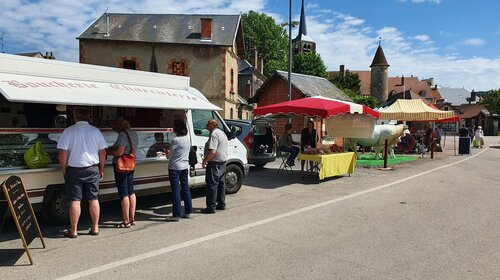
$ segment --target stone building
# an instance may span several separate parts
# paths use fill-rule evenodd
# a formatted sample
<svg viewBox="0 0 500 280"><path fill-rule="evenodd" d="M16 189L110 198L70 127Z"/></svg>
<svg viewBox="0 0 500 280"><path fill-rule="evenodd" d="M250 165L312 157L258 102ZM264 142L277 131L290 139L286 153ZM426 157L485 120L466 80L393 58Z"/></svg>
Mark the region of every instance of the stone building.
<svg viewBox="0 0 500 280"><path fill-rule="evenodd" d="M199 90L213 103L223 109L222 116L226 118L237 118L239 110L245 110L239 115L243 116L251 115L251 106L240 106L244 99L238 95L238 60L243 59L245 53L240 15L195 15L173 14L136 14L104 13L79 36L80 63L84 63L185 76L189 76L191 80L191 86Z"/></svg>

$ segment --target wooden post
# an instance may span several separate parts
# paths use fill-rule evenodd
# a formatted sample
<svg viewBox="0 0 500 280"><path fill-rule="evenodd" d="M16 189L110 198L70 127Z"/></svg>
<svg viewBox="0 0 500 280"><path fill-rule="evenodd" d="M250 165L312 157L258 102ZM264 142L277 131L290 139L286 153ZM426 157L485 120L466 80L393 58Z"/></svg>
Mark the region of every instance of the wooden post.
<svg viewBox="0 0 500 280"><path fill-rule="evenodd" d="M384 168L387 168L388 151L388 141L389 140L385 139L384 146Z"/></svg>
<svg viewBox="0 0 500 280"><path fill-rule="evenodd" d="M435 138L433 138L432 137L430 146L431 152L431 159L435 158L434 157L435 142Z"/></svg>
<svg viewBox="0 0 500 280"><path fill-rule="evenodd" d="M459 132L457 131L459 124L459 122L456 122L455 125L455 131L453 135L454 135L453 139L454 145L454 154L456 157L457 153L456 140L456 134Z"/></svg>

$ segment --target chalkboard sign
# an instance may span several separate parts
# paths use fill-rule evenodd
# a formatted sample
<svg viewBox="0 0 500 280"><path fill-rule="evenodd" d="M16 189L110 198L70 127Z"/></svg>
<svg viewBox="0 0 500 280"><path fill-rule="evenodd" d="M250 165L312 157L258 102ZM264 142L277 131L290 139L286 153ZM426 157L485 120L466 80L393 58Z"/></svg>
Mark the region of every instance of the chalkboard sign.
<svg viewBox="0 0 500 280"><path fill-rule="evenodd" d="M28 246L36 237L40 237L44 249L45 245L43 238L27 193L20 177L16 176L10 176L7 180L2 183L2 188L10 210L17 227L27 253L31 264L33 264L31 256L29 252Z"/></svg>

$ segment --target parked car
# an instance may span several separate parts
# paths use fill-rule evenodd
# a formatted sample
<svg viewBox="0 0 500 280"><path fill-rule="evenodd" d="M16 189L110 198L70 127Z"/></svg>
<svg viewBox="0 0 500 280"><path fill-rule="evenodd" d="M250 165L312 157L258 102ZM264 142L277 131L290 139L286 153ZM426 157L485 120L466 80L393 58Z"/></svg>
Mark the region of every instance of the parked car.
<svg viewBox="0 0 500 280"><path fill-rule="evenodd" d="M267 163L275 161L276 157L276 138L272 124L271 126L272 118L259 118L252 121L244 120L231 120L229 119L225 120L226 124L231 128L232 134L245 145L247 149L247 159L249 164L253 164L257 167L264 167Z"/></svg>

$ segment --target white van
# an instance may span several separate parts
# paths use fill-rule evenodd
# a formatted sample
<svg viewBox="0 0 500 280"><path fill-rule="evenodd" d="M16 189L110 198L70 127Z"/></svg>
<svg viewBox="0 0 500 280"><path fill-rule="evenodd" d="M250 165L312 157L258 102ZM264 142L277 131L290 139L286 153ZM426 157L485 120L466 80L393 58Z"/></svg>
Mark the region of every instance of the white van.
<svg viewBox="0 0 500 280"><path fill-rule="evenodd" d="M135 188L138 195L161 193L170 191L168 173L168 160L163 155L152 150L156 142L155 137L162 133L165 146L175 135L172 128L175 121L184 121L187 125L192 146L196 147L198 162L190 171L190 183L192 187L205 186L205 171L201 166L205 143L209 134L206 125L208 118L216 118L220 128L230 135L230 130L217 112L220 108L212 104L196 89L189 87L189 78L163 74L17 56L0 53L0 183L13 174L21 177L35 209L41 210L43 215L50 223L65 223L69 220L68 205L64 188L64 180L57 161L57 142L64 128L70 125L72 106L81 105L91 107L91 123L100 128L110 146L118 135L109 128L110 121L117 117L123 117L131 123L132 129L138 133L140 139L136 157ZM225 178L227 194L236 193L241 187L243 178L249 171L246 155L246 149L238 139L230 137L227 166ZM33 169L27 168L23 158L25 151L39 139L54 162L43 168ZM100 201L118 199L110 158L108 157L104 178L100 184Z"/></svg>

